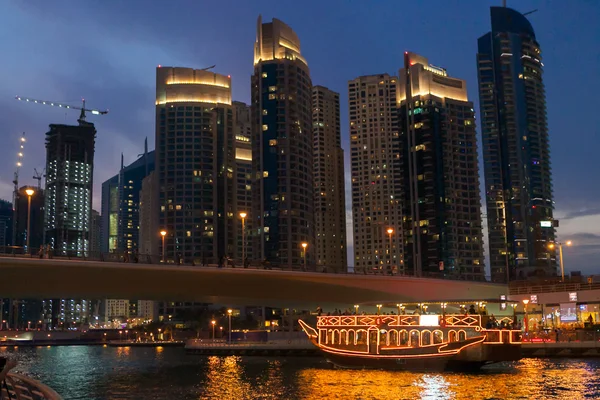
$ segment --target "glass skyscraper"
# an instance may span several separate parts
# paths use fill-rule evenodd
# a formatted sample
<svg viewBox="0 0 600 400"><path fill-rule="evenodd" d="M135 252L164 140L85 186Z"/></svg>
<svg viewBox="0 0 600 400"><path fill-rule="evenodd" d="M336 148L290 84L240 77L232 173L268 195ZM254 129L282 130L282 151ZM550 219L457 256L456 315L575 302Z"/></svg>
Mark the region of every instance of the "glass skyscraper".
<svg viewBox="0 0 600 400"><path fill-rule="evenodd" d="M555 246L548 246L555 241L555 227L557 223L553 217L553 200L550 157L541 49L530 22L520 12L504 7L491 7L492 30L478 39L477 61L481 118L490 260L492 280L496 282L556 275Z"/></svg>

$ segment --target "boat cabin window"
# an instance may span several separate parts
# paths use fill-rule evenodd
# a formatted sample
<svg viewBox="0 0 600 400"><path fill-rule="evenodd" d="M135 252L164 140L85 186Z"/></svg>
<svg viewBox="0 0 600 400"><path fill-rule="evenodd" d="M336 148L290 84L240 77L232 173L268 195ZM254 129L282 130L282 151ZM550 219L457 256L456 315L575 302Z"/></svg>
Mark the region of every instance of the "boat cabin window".
<svg viewBox="0 0 600 400"><path fill-rule="evenodd" d="M412 330L410 333L410 346L415 347L419 347L420 343L420 335L419 331L415 330Z"/></svg>
<svg viewBox="0 0 600 400"><path fill-rule="evenodd" d="M443 335L442 331L439 330L435 330L433 334L433 342L434 344L438 344L443 343Z"/></svg>
<svg viewBox="0 0 600 400"><path fill-rule="evenodd" d="M431 332L426 330L422 332L422 341L421 345L425 346L426 345L430 345L431 343Z"/></svg>

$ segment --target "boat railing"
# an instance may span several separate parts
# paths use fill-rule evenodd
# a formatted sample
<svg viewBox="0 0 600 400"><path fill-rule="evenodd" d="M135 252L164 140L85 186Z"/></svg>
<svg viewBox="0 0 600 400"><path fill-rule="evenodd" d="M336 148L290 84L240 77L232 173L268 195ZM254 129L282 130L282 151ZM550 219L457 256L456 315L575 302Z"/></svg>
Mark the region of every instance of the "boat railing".
<svg viewBox="0 0 600 400"><path fill-rule="evenodd" d="M317 317L317 327L322 328L334 327L361 326L377 326L386 325L392 327L410 326L412 327L421 325L421 317L433 317L435 314L427 314L423 315L350 315L328 316L321 316ZM440 327L482 327L482 316L477 314L447 314L443 315L437 315Z"/></svg>
<svg viewBox="0 0 600 400"><path fill-rule="evenodd" d="M38 381L20 374L10 373L6 376L6 388L3 384L0 393L0 400L7 400L11 399L16 400L62 400L62 397L52 389Z"/></svg>
<svg viewBox="0 0 600 400"><path fill-rule="evenodd" d="M521 331L517 330L499 329L495 328L493 329L487 329L483 330L486 337L483 343L494 344L499 344L522 343L522 336Z"/></svg>

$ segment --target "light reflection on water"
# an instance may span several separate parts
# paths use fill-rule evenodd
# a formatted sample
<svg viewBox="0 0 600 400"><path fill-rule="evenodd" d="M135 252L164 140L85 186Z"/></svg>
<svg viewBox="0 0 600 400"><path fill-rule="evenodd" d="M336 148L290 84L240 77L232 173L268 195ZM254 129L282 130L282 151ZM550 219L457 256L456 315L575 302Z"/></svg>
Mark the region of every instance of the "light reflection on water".
<svg viewBox="0 0 600 400"><path fill-rule="evenodd" d="M67 399L99 400L104 399L179 399L183 400L200 399L319 399L428 399L559 399L600 398L600 381L597 377L600 360L526 359L516 363L493 365L476 374L450 373L421 373L333 369L321 358L203 357L186 355L181 348L124 348L75 346L69 347L42 347L30 348L22 346L15 350L0 347L0 353L19 359L18 372L23 372L51 386Z"/></svg>

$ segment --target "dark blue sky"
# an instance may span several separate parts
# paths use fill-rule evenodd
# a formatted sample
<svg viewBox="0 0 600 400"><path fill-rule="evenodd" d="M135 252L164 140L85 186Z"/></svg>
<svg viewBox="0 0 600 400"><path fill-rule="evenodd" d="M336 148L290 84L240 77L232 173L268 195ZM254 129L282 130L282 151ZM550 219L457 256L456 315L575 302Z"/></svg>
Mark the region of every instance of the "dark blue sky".
<svg viewBox="0 0 600 400"><path fill-rule="evenodd" d="M78 113L13 101L15 95L76 104L84 96L89 106L110 109L108 116L91 118L98 128L96 158L94 208L99 209L100 183L118 171L121 150L125 153L125 162L132 162L143 149L143 139L148 136L153 149L155 68L158 64L199 68L216 64L216 72L232 75L233 99L249 102L250 80L257 16L262 13L264 21L276 17L290 25L300 37L303 53L309 64L313 83L326 86L341 93L343 147L348 157L347 81L361 75L384 73L397 74L405 49L427 56L430 63L447 68L449 74L467 80L470 97L478 110L476 65L475 60L477 38L490 30L489 5L501 5L501 1L461 0L397 1L320 0L284 1L243 0L197 1L108 0L95 2L58 0L3 0L0 6L0 32L2 55L0 66L0 127L4 147L0 164L0 198L11 199L11 183L20 132L26 132L28 138L21 178L23 184L33 184L33 167L43 168L45 161L43 138L49 123L75 123ZM600 0L540 1L508 0L508 5L522 12L539 9L529 17L541 45L544 64L557 217L561 218L560 240L572 239L577 245L565 251L565 268L600 273L600 165L597 161L600 144L600 129L597 120L600 60Z"/></svg>

